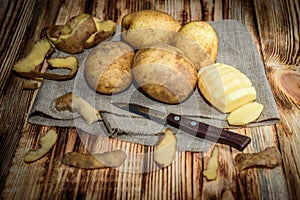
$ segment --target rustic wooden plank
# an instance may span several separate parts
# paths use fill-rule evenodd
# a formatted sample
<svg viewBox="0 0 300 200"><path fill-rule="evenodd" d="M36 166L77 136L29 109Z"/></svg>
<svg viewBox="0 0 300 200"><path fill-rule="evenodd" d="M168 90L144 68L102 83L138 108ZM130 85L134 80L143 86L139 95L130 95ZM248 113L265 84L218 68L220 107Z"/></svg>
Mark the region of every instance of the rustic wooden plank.
<svg viewBox="0 0 300 200"><path fill-rule="evenodd" d="M299 34L299 18L300 10L299 1L281 1L254 1L260 39L261 40L262 52L266 65L270 84L274 94L280 114L281 118L280 122L276 126L276 130L278 137L278 145L283 157L283 162L285 177L284 177L287 183L287 190L291 199L297 199L297 190L300 186L300 171L299 167L300 161L299 141L300 137L298 133L300 128L299 119L300 115L299 108L299 104L289 98L285 92L280 89L276 80L276 74L278 70L286 69L300 72L299 67L300 60L299 57L300 53Z"/></svg>
<svg viewBox="0 0 300 200"><path fill-rule="evenodd" d="M278 95L276 101L279 107L282 120L276 127L272 126L242 130L238 132L252 137L253 141L244 152L253 152L261 150L268 146L279 146L281 153L285 155L283 165L273 170L263 169L251 169L239 172L234 168L233 159L238 152L220 144L220 166L217 180L208 182L202 175L203 170L209 155L187 152L177 152L177 158L173 165L159 170L153 161L153 148L114 140L105 137L101 138L86 134L78 138L76 129L59 129L59 141L48 156L37 162L29 165L22 162L22 158L26 150L36 147L38 138L46 131L46 127L28 125L24 127L2 195L5 198L17 198L26 197L32 199L48 198L55 199L83 198L108 199L114 198L123 199L195 199L200 198L246 199L292 198L296 197L288 194L295 194L299 181L299 152L298 148L300 139L297 133L300 129L299 122L295 119L299 118L299 110L296 104L284 95L273 80L274 64L287 65L292 69L297 69L299 48L297 34L299 24L296 20L299 15L299 6L296 0L286 2L282 1L276 2L270 0L264 2L247 0L243 1L204 1L115 1L111 2L78 0L80 1L66 1L54 4L50 2L39 1L30 8L33 12L21 13L25 21L19 29L25 35L24 28L30 32L24 41L17 33L14 37L1 32L0 38L23 43L17 45L13 43L14 47L28 50L33 41L37 39L42 32L43 28L53 23L62 24L70 17L82 12L87 12L104 19L111 19L119 23L124 14L143 9L153 9L165 11L173 15L177 20L183 24L191 20L217 20L230 18L240 20L247 28L259 51L263 46L261 54L268 65L267 71L274 93ZM8 67L6 67L0 79L7 83L2 87L4 95L0 97L0 105L6 105L12 109L6 110L1 106L0 114L9 121L17 121L8 125L1 121L0 127L4 127L5 142L0 147L1 152L8 153L8 161L1 173L8 169L10 161L13 155L30 101L33 93L20 90L22 81L15 77L7 78ZM128 159L119 169L83 170L62 165L59 160L64 153L72 151L85 152L101 152L117 148L125 150L128 154ZM11 50L12 54L5 53L6 57L1 57L1 61L12 64L18 55L24 55L26 51ZM12 12L12 8L29 10L28 4L11 1L11 5L6 4L0 10L5 8L6 13ZM15 23L21 23L17 15L13 15L11 22L6 17L0 18L1 27L11 27ZM266 25L262 13L267 13L269 19L274 19ZM286 22L292 26L281 32L285 25L280 22ZM8 43L1 43L1 53ZM13 114L18 111L23 113L17 117ZM282 16L275 16L276 12L282 13ZM281 42L286 35L286 42ZM28 27L36 27L30 31ZM27 190L30 185L33 190Z"/></svg>

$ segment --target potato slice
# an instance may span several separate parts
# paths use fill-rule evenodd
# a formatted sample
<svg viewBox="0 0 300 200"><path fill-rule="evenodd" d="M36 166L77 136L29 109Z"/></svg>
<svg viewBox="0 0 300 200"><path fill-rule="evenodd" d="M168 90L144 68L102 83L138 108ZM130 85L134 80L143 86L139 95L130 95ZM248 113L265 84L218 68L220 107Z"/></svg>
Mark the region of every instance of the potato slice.
<svg viewBox="0 0 300 200"><path fill-rule="evenodd" d="M75 152L71 152L66 154L62 157L61 161L63 164L79 168L88 169L114 168L122 165L126 159L126 154L124 151L120 150L113 150L115 151L106 152L98 154L84 154Z"/></svg>
<svg viewBox="0 0 300 200"><path fill-rule="evenodd" d="M174 133L171 129L170 129L169 128L165 130L164 135L157 146L155 146L154 155L154 159L157 164L162 168L171 165L175 157L176 149L176 137Z"/></svg>
<svg viewBox="0 0 300 200"><path fill-rule="evenodd" d="M281 164L282 160L282 157L280 153L276 147L267 147L266 149L260 152L256 153L243 153L239 154L234 158L235 164L240 171L250 168L256 167L273 168Z"/></svg>
<svg viewBox="0 0 300 200"><path fill-rule="evenodd" d="M102 118L99 112L86 101L79 96L75 95L71 92L63 95L54 100L56 109L59 111L62 111L67 110L73 112L78 112L81 117L85 120L87 124L91 124L97 121L102 119Z"/></svg>
<svg viewBox="0 0 300 200"><path fill-rule="evenodd" d="M212 151L211 156L208 161L206 169L203 171L203 175L205 176L208 181L215 180L217 177L218 164L219 150L218 146L215 146Z"/></svg>
<svg viewBox="0 0 300 200"><path fill-rule="evenodd" d="M246 104L234 110L227 116L227 120L229 124L234 125L244 125L254 121L255 120L260 116L262 112L264 107L262 104L256 102L252 102L247 104Z"/></svg>
<svg viewBox="0 0 300 200"><path fill-rule="evenodd" d="M35 150L31 150L27 153L25 154L24 159L25 162L33 162L41 158L50 151L50 149L54 146L56 142L58 137L56 132L55 129L50 129L45 135L40 138L39 143L39 148Z"/></svg>
<svg viewBox="0 0 300 200"><path fill-rule="evenodd" d="M256 99L256 91L248 77L244 74L235 68L229 65L218 63L208 66L204 67L199 70L198 75L198 86L201 92L206 99L214 106L219 110L224 113L228 113L239 107Z"/></svg>

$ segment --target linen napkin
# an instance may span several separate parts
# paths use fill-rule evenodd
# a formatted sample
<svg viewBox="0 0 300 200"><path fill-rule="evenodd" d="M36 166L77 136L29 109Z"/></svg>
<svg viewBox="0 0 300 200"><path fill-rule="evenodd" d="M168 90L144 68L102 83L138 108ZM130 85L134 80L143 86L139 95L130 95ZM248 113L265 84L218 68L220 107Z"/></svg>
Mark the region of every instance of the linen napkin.
<svg viewBox="0 0 300 200"><path fill-rule="evenodd" d="M87 85L83 72L85 61L91 50L89 49L81 53L76 55L80 64L79 71L74 79L66 81L60 81L44 80L33 106L28 120L30 123L50 126L71 127L75 127L87 133L116 138L121 140L133 142L145 145L155 145L160 139L165 129L170 126L161 124L115 107L110 103L115 102L135 103L142 105L168 113L172 112L178 114L185 115L197 120L211 125L228 128L234 128L227 124L225 115L209 105L200 94L200 92L197 88L190 97L185 101L177 105L170 105L158 102L145 96L133 83L126 91L121 93L112 95L102 95L97 93ZM214 28L219 38L217 62L232 65L247 75L252 82L257 92L257 101L265 106L260 118L246 126L249 127L274 124L279 120L279 114L265 74L264 66L253 42L245 26L240 22L233 20L223 20L221 21L209 22ZM80 118L78 114L67 111L59 112L54 108L53 100L67 92L71 92L82 97L98 110L99 110L104 120L88 125ZM177 134L177 146L178 150L187 151L207 151L212 144L206 140L194 137L177 129L171 128ZM118 25L116 34L111 40L116 41L120 41L120 28ZM52 57L68 55L58 51ZM64 73L64 70L55 70L59 73Z"/></svg>

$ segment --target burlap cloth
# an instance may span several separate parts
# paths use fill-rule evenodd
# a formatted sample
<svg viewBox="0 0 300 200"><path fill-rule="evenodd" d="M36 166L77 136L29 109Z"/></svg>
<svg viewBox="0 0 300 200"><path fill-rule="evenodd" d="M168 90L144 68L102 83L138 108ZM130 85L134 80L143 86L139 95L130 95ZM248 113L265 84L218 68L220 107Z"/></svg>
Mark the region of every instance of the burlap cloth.
<svg viewBox="0 0 300 200"><path fill-rule="evenodd" d="M87 86L84 76L83 71L85 60L91 50L86 50L82 53L75 56L79 58L80 66L78 73L74 79L67 81L58 81L44 80L30 113L28 121L31 123L50 126L69 127L76 127L80 130L93 134L116 138L122 140L134 142L146 145L155 145L160 138L166 126L130 113L122 110L112 105L111 102L129 102L143 105L163 111L176 113L189 116L200 121L216 126L224 127L228 127L225 118L227 116L210 107L200 94L197 88L189 99L178 105L169 105L157 102L147 97L142 93L133 85L124 92L114 95L102 95L95 93L92 89ZM218 35L219 41L217 62L224 63L234 66L247 75L251 80L257 91L257 102L264 104L264 109L259 119L247 126L249 127L274 124L279 120L279 114L272 94L267 81L263 64L255 46L246 28L240 22L232 20L209 22L214 28ZM103 120L95 123L89 126L76 114L67 111L61 112L57 112L53 105L53 100L69 91L82 97L93 105L96 109L100 110ZM173 131L177 133L178 150L197 151L207 151L211 145L207 140L199 139L173 128ZM117 31L112 40L120 40L120 28L119 25ZM56 52L54 56L64 56L65 54L61 52ZM64 71L55 71L59 73L64 73Z"/></svg>

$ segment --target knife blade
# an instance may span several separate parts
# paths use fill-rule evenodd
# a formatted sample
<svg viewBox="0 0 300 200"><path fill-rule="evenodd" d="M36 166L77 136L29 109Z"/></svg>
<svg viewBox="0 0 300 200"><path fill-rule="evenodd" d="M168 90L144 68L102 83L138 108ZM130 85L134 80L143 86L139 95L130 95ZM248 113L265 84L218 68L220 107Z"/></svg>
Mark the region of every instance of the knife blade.
<svg viewBox="0 0 300 200"><path fill-rule="evenodd" d="M184 116L173 113L165 113L151 108L136 104L129 103L113 102L113 105L122 109L142 116L148 119L153 120L159 123L163 124L167 124L183 131L196 137L204 139L222 144L228 145L240 151L241 151L252 141L249 137L230 131L217 127L206 124L189 118Z"/></svg>

